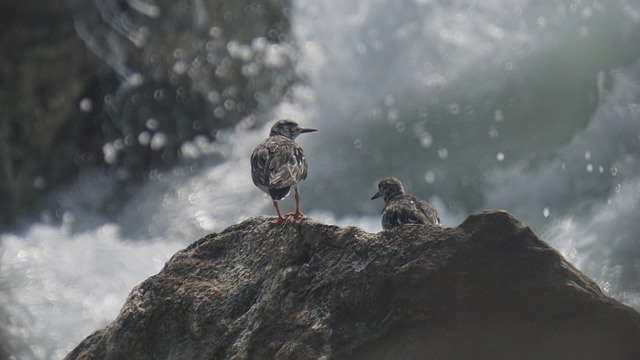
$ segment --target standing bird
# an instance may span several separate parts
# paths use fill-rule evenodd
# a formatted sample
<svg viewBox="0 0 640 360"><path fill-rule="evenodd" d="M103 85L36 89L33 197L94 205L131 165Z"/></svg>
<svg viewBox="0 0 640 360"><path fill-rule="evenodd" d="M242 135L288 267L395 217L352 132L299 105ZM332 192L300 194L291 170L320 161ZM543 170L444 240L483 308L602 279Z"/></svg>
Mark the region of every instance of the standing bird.
<svg viewBox="0 0 640 360"><path fill-rule="evenodd" d="M386 177L381 180L378 185L379 191L370 199L384 198L385 204L382 213L382 225L383 229L388 229L406 224L429 224L440 225L440 220L436 211L430 204L413 195L406 194L402 184L398 179L391 177Z"/></svg>
<svg viewBox="0 0 640 360"><path fill-rule="evenodd" d="M302 148L293 140L302 133L318 131L316 129L302 128L295 121L288 119L276 121L272 127L268 138L258 145L253 151L251 157L251 173L254 184L259 188L271 196L278 218L273 224L279 224L290 216L304 216L299 207L299 196L297 184L302 180L306 179L308 166ZM277 201L284 199L289 193L292 186L295 191L296 212L286 214L283 218L280 212Z"/></svg>

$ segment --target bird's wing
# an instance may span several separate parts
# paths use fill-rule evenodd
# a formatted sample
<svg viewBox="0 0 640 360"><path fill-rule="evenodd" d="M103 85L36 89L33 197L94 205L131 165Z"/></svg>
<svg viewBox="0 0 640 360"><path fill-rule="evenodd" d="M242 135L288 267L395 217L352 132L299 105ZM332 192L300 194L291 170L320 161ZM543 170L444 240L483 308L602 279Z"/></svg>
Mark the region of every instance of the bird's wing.
<svg viewBox="0 0 640 360"><path fill-rule="evenodd" d="M440 225L440 220L438 215L435 209L427 202L416 197L412 196L414 202L417 209L419 211L424 215L428 223L436 225Z"/></svg>
<svg viewBox="0 0 640 360"><path fill-rule="evenodd" d="M281 188L293 186L301 180L306 179L308 166L301 147L293 141L284 137L278 136L273 138L268 139L257 147L252 154L251 158L252 172L252 179L256 185L272 188Z"/></svg>
<svg viewBox="0 0 640 360"><path fill-rule="evenodd" d="M426 224L430 222L422 211L418 208L414 199L403 197L396 197L387 203L383 211L383 222L391 226L398 226L404 224Z"/></svg>

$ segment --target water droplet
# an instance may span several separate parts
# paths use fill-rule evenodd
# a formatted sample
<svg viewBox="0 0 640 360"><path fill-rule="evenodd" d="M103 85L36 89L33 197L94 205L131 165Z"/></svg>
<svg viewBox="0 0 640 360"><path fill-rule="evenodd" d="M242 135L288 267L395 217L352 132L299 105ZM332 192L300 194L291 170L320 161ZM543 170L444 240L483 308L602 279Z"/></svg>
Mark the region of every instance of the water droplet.
<svg viewBox="0 0 640 360"><path fill-rule="evenodd" d="M585 158L587 161L591 159L591 154L588 150L586 153L585 151Z"/></svg>
<svg viewBox="0 0 640 360"><path fill-rule="evenodd" d="M455 115L459 114L460 110L460 108L458 104L456 103L452 103L448 105L448 110L450 114Z"/></svg>
<svg viewBox="0 0 640 360"><path fill-rule="evenodd" d="M616 176L618 172L617 168L616 167L612 167L610 171L611 171L611 175L614 176Z"/></svg>
<svg viewBox="0 0 640 360"><path fill-rule="evenodd" d="M504 153L500 152L499 152L496 157L498 161L503 161L505 157Z"/></svg>
<svg viewBox="0 0 640 360"><path fill-rule="evenodd" d="M548 207L545 207L543 210L543 215L545 218L549 216L550 215L550 211Z"/></svg>
<svg viewBox="0 0 640 360"><path fill-rule="evenodd" d="M177 74L183 75L183 74L187 72L188 68L188 66L186 62L182 60L180 60L176 62L173 67L173 71Z"/></svg>
<svg viewBox="0 0 640 360"><path fill-rule="evenodd" d="M397 109L395 108L390 108L388 111L387 116L387 120L392 124L396 122L399 118L399 113Z"/></svg>
<svg viewBox="0 0 640 360"><path fill-rule="evenodd" d="M258 51L261 52L265 50L268 43L266 38L264 37L257 37L252 41L251 46L254 51Z"/></svg>
<svg viewBox="0 0 640 360"><path fill-rule="evenodd" d="M79 108L84 112L89 112L93 110L93 101L89 98L86 97L82 99L79 104Z"/></svg>
<svg viewBox="0 0 640 360"><path fill-rule="evenodd" d="M29 256L28 252L23 249L22 249L18 251L16 255L17 260L21 261L26 260Z"/></svg>
<svg viewBox="0 0 640 360"><path fill-rule="evenodd" d="M438 149L438 156L442 159L446 159L448 156L448 150L445 148L442 148Z"/></svg>
<svg viewBox="0 0 640 360"><path fill-rule="evenodd" d="M224 106L226 110L231 111L235 110L236 108L236 102L230 99L224 102Z"/></svg>
<svg viewBox="0 0 640 360"><path fill-rule="evenodd" d="M142 131L138 136L138 141L141 145L145 146L149 144L150 143L151 135L148 131Z"/></svg>
<svg viewBox="0 0 640 360"><path fill-rule="evenodd" d="M168 139L166 135L163 133L157 133L155 134L154 134L150 141L150 146L152 150L156 151L161 149L165 147Z"/></svg>
<svg viewBox="0 0 640 360"><path fill-rule="evenodd" d="M382 109L376 107L369 110L368 115L369 118L377 118L381 116L382 114Z"/></svg>
<svg viewBox="0 0 640 360"><path fill-rule="evenodd" d="M362 140L360 138L356 138L353 143L353 145L356 149L360 149L362 146Z"/></svg>
<svg viewBox="0 0 640 360"><path fill-rule="evenodd" d="M125 143L123 139L119 138L115 140L114 139L113 146L114 146L116 150L120 151L124 149L125 147Z"/></svg>
<svg viewBox="0 0 640 360"><path fill-rule="evenodd" d="M359 55L366 55L367 51L367 45L361 42L359 43L358 43L356 47L356 51L357 51Z"/></svg>
<svg viewBox="0 0 640 360"><path fill-rule="evenodd" d="M395 97L392 95L387 95L384 100L385 105L389 107L393 106L395 103Z"/></svg>
<svg viewBox="0 0 640 360"><path fill-rule="evenodd" d="M603 166L599 166L598 170L600 174L601 172L601 175L604 171L604 170Z"/></svg>
<svg viewBox="0 0 640 360"><path fill-rule="evenodd" d="M42 177L37 177L33 180L33 184L35 188L41 190L45 188L46 186L46 182L44 178Z"/></svg>
<svg viewBox="0 0 640 360"><path fill-rule="evenodd" d="M185 57L185 53L184 49L180 48L176 48L175 50L174 48L173 56L177 59L182 59Z"/></svg>
<svg viewBox="0 0 640 360"><path fill-rule="evenodd" d="M260 66L257 63L253 62L242 66L242 72L243 76L248 77L253 77L258 75L260 70Z"/></svg>
<svg viewBox="0 0 640 360"><path fill-rule="evenodd" d="M158 89L156 90L155 90L153 95L155 100L157 101L161 101L165 99L166 98L166 94L164 90L162 89Z"/></svg>
<svg viewBox="0 0 640 360"><path fill-rule="evenodd" d="M576 13L578 9L578 4L574 3L571 3L569 7L569 8L572 13Z"/></svg>
<svg viewBox="0 0 640 360"><path fill-rule="evenodd" d="M75 217L72 212L67 211L63 214L62 221L65 223L71 223L75 221Z"/></svg>
<svg viewBox="0 0 640 360"><path fill-rule="evenodd" d="M587 164L586 169L586 170L588 173L592 173L593 171L593 165L591 164Z"/></svg>
<svg viewBox="0 0 640 360"><path fill-rule="evenodd" d="M433 137L427 131L420 136L420 142L421 146L427 148L431 146L433 142Z"/></svg>
<svg viewBox="0 0 640 360"><path fill-rule="evenodd" d="M226 113L223 107L219 106L214 109L213 114L216 118L223 118L226 114Z"/></svg>
<svg viewBox="0 0 640 360"><path fill-rule="evenodd" d="M186 141L188 142L183 143L180 148L180 152L183 157L189 159L196 159L200 157L201 155L201 151L195 143L190 141ZM187 173L186 169L181 169L186 173Z"/></svg>
<svg viewBox="0 0 640 360"><path fill-rule="evenodd" d="M545 28L546 26L546 20L543 16L539 16L536 21L538 26L541 28Z"/></svg>
<svg viewBox="0 0 640 360"><path fill-rule="evenodd" d="M499 110L495 110L494 115L494 120L497 122L503 122L504 120L504 114L502 110L498 109Z"/></svg>
<svg viewBox="0 0 640 360"><path fill-rule="evenodd" d="M117 150L113 143L106 143L103 147L104 161L108 164L115 164L115 163L117 159Z"/></svg>
<svg viewBox="0 0 640 360"><path fill-rule="evenodd" d="M220 100L221 98L218 92L214 90L213 90L209 92L207 97L209 101L213 104L217 104Z"/></svg>
<svg viewBox="0 0 640 360"><path fill-rule="evenodd" d="M621 189L621 184L617 184L615 188L615 191L617 194L620 193Z"/></svg>
<svg viewBox="0 0 640 360"><path fill-rule="evenodd" d="M135 144L135 141L132 135L126 135L124 139L124 142L126 146L131 146Z"/></svg>
<svg viewBox="0 0 640 360"><path fill-rule="evenodd" d="M213 26L215 27L211 27L209 31L209 35L213 38L219 38L222 34L221 28Z"/></svg>
<svg viewBox="0 0 640 360"><path fill-rule="evenodd" d="M489 132L490 139L491 138L495 138L499 137L499 132L496 127L492 127Z"/></svg>
<svg viewBox="0 0 640 360"><path fill-rule="evenodd" d="M435 181L435 174L431 171L426 171L424 177L425 181L429 184L433 184Z"/></svg>
<svg viewBox="0 0 640 360"><path fill-rule="evenodd" d="M127 78L127 83L131 86L136 87L142 85L144 81L144 77L139 73L135 73L133 74Z"/></svg>
<svg viewBox="0 0 640 360"><path fill-rule="evenodd" d="M422 120L426 120L428 117L428 108L425 106L421 107L420 106L418 118Z"/></svg>
<svg viewBox="0 0 640 360"><path fill-rule="evenodd" d="M159 127L159 122L157 119L153 118L149 118L145 123L145 126L150 130L154 131L158 129Z"/></svg>

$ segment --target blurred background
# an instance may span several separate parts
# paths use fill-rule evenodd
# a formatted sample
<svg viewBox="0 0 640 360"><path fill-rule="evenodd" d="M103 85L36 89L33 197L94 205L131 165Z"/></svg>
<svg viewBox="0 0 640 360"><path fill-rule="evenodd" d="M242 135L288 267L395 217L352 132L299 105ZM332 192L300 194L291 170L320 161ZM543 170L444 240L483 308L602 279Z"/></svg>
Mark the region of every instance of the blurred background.
<svg viewBox="0 0 640 360"><path fill-rule="evenodd" d="M381 176L401 178L408 191L433 203L447 227L457 226L469 214L487 209L506 209L598 283L606 294L640 311L640 3L634 1L493 0L489 1L370 0L306 2L294 0L247 1L193 0L71 0L34 3L0 0L0 358L61 359L86 336L113 321L131 288L159 270L172 254L202 236L256 215L275 213L269 198L250 182L249 155L277 118L293 118L320 131L297 138L307 154L310 171L300 188L302 210L310 217L326 223L359 226L370 232L379 232L382 201L369 201ZM282 211L293 211L293 198L281 202Z"/></svg>

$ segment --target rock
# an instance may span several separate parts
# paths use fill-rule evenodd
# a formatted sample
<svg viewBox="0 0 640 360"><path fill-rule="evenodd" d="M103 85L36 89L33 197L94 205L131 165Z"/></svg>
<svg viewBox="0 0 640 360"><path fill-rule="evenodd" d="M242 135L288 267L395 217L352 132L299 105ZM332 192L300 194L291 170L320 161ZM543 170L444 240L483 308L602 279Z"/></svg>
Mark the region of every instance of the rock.
<svg viewBox="0 0 640 360"><path fill-rule="evenodd" d="M78 33L85 41L89 49L113 69L122 80L121 85L104 100L109 117L102 125L106 140L106 160L111 164L117 164L133 172L174 164L186 142L191 156L202 141L191 141L199 137L209 141L216 138L217 131L244 122L243 126L252 126L257 122L254 113L263 111L280 102L292 84L298 80L295 68L297 53L290 31L289 16L290 0L272 0L267 2L214 0L190 1L156 0L152 2L100 0L91 2L76 0L68 0L73 3Z"/></svg>
<svg viewBox="0 0 640 360"><path fill-rule="evenodd" d="M506 212L491 211L472 215L456 228L442 228L429 225L409 225L372 234L355 227L343 228L321 224L309 219L289 220L280 226L273 226L266 217L253 218L201 239L175 254L161 271L133 289L119 315L111 324L87 337L65 359L423 359L640 359L640 313L604 295L597 285L566 261L561 255Z"/></svg>
<svg viewBox="0 0 640 360"><path fill-rule="evenodd" d="M8 0L0 4L3 30L0 34L0 44L5 51L0 52L0 196L0 227L13 225L21 217L38 206L44 194L70 180L81 169L106 163L119 167L113 183L124 177L133 184L151 169L175 165L185 148L188 156L197 157L203 153L207 142L215 140L217 131L241 123L248 128L256 122L254 114L280 101L298 78L294 65L297 52L290 33L289 18L290 0L274 0L260 3L248 0L227 1L221 0L187 1L160 0L152 1L75 0L31 2ZM96 204L97 209L109 208L111 204Z"/></svg>
<svg viewBox="0 0 640 360"><path fill-rule="evenodd" d="M84 43L75 33L72 15L64 1L25 2L21 1L4 1L0 7L3 29L0 33L0 45L4 51L0 52L0 137L0 197L3 201L0 205L0 226L10 224L26 210L32 207L42 192L68 179L82 163L92 164L101 159L102 140L93 123L85 117L90 113L80 110L79 103L87 93L101 68L97 59L88 57Z"/></svg>

